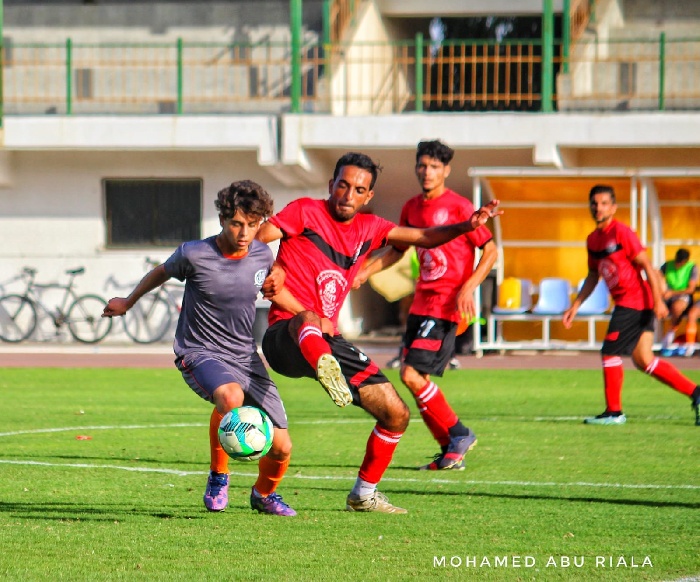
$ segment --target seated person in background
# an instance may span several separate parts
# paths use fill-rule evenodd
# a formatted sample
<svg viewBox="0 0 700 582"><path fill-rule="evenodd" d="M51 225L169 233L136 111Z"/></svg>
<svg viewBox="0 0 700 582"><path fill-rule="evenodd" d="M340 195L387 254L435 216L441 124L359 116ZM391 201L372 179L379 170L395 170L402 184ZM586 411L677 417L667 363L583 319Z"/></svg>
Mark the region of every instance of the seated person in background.
<svg viewBox="0 0 700 582"><path fill-rule="evenodd" d="M700 300L697 300L689 310L687 314L687 320L685 336L685 356L689 357L693 356L695 349L695 344L697 336L697 323L700 318Z"/></svg>
<svg viewBox="0 0 700 582"><path fill-rule="evenodd" d="M663 297L668 308L671 327L664 337L662 344L662 350L668 350L675 339L682 316L692 303L692 297L698 284L698 270L696 265L689 260L690 254L687 249L681 248L676 252L674 260L668 261L661 266L660 271L663 275L666 287Z"/></svg>

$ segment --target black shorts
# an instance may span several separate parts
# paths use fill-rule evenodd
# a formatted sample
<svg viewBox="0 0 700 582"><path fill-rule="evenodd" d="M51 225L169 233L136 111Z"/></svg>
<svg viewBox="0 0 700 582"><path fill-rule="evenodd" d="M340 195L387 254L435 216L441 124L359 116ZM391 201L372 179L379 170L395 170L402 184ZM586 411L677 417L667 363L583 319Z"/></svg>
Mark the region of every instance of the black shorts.
<svg viewBox="0 0 700 582"><path fill-rule="evenodd" d="M266 330L262 343L263 353L269 365L275 372L288 377L297 378L304 377L316 379L316 371L304 358L301 351L289 332L289 320L283 320L275 323ZM343 374L353 395L353 403L359 406L359 398L358 389L365 386L388 383L389 381L376 364L364 353L340 335L332 336L323 333L323 338L328 342L332 353L339 363Z"/></svg>
<svg viewBox="0 0 700 582"><path fill-rule="evenodd" d="M631 355L642 334L647 331L654 332L656 318L653 310L640 310L623 307L615 307L603 343L601 351L602 355L611 355L624 356Z"/></svg>
<svg viewBox="0 0 700 582"><path fill-rule="evenodd" d="M405 348L403 361L421 373L433 375L442 376L446 367L455 352L455 342L457 323L447 320L409 314L405 336Z"/></svg>

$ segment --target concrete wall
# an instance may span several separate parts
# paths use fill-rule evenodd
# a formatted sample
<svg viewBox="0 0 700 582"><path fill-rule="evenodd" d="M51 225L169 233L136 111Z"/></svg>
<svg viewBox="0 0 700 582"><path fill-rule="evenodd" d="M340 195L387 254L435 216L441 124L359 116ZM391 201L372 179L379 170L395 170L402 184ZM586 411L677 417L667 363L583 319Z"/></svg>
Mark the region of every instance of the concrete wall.
<svg viewBox="0 0 700 582"><path fill-rule="evenodd" d="M209 40L219 40L225 38L231 41L244 41L246 29L288 27L290 21L289 2L284 0L202 1L179 2L147 1L97 2L93 4L80 2L4 0L4 27L20 31L27 39L31 33L37 41L69 35L86 40L119 39L123 34L145 36L156 35L164 39L180 36L185 38L209 36ZM303 0L303 24L308 30L321 31L323 0Z"/></svg>
<svg viewBox="0 0 700 582"><path fill-rule="evenodd" d="M221 231L213 201L217 191L235 180L252 179L262 184L273 194L276 208L280 209L292 199L302 195L323 197L324 191L286 189L260 167L255 152L203 152L103 151L20 151L11 153L12 187L0 189L0 289L2 293L23 291L22 283L15 278L24 266L36 268L38 283L67 282L65 270L85 266L85 274L76 278L76 292L95 293L105 298L126 295L147 270L146 257L161 261L170 255L174 247L145 247L130 249L111 249L106 246L105 214L103 178L195 178L203 181L202 237L210 236ZM120 322L116 322L107 340L111 342L128 341ZM53 338L51 325L43 322L34 339ZM55 291L48 295L49 305L58 304L60 297Z"/></svg>
<svg viewBox="0 0 700 582"><path fill-rule="evenodd" d="M289 105L284 96L290 85L290 13L288 1L260 1L228 2L116 2L91 4L60 2L5 3L4 34L7 59L5 70L5 114L66 113L66 40L72 40L72 65L74 72L73 113L92 114L97 112L145 114L174 113L178 93L177 68L177 41L183 40L183 99L187 113L277 112ZM303 3L304 43L316 43L321 33L322 0L310 0ZM81 100L78 73L83 73L87 96ZM141 99L138 103L130 98L130 91L139 91ZM228 43L237 45L232 51Z"/></svg>
<svg viewBox="0 0 700 582"><path fill-rule="evenodd" d="M169 116L133 118L10 117L6 120L4 154L0 160L0 285L29 262L49 279L80 262L89 270L80 282L82 291L100 291L110 273L131 281L143 272L144 255L168 255L163 249L145 248L126 251L106 249L102 185L103 178L202 178L205 196L202 235L216 233L218 226L211 202L216 191L229 182L246 177L258 181L274 193L278 209L298 195L325 197L336 159L348 150L365 151L385 167L377 186L373 212L397 221L402 202L418 191L413 171L415 144L422 139L440 137L457 150L449 186L467 196L472 191L468 168L484 166L562 168L697 168L700 149L697 114L538 115L518 114L417 114L388 116L340 117L317 115L284 115L278 132L274 118Z"/></svg>
<svg viewBox="0 0 700 582"><path fill-rule="evenodd" d="M259 167L254 152L188 152L98 151L89 152L41 151L12 153L13 187L0 189L0 230L3 242L0 252L0 285L26 265L39 268L39 279L56 279L65 269L83 265L88 273L78 281L81 292L103 292L104 282L112 274L121 280L130 282L143 274L144 256L165 259L175 248L148 247L132 249L110 249L106 245L104 194L102 181L106 178L174 178L201 179L203 183L203 207L202 236L217 234L220 229L214 203L216 192L234 180L251 179L264 185L273 194L278 210L298 195L324 196L324 191L292 190L285 188Z"/></svg>
<svg viewBox="0 0 700 582"><path fill-rule="evenodd" d="M589 24L586 34L572 46L570 70L568 74L559 73L557 80L558 110L607 110L612 109L653 110L659 108L660 94L660 40L662 32L666 38L665 52L664 107L668 109L696 109L700 107L700 59L698 51L700 44L700 9L691 6L700 7L700 3L694 2L665 3L644 1L600 0L595 4L595 15ZM688 9L683 19L676 4Z"/></svg>
<svg viewBox="0 0 700 582"><path fill-rule="evenodd" d="M618 0L626 22L639 21L645 21L650 26L667 25L671 24L675 25L693 19L700 20L700 3L695 0Z"/></svg>
<svg viewBox="0 0 700 582"><path fill-rule="evenodd" d="M392 39L381 16L373 2L367 2L358 14L358 22L344 41L348 44L342 49L342 58L334 61L331 83L331 112L335 115L381 115L401 112L410 95L410 90L405 73L397 66L392 49L388 44Z"/></svg>
<svg viewBox="0 0 700 582"><path fill-rule="evenodd" d="M493 114L314 115L108 116L11 116L4 119L4 146L0 152L0 290L14 290L12 279L24 264L39 268L39 281L61 279L65 269L84 265L88 272L78 280L80 292L96 292L107 297L114 293L104 285L112 274L121 283L132 284L144 273L144 256L164 260L172 250L147 247L130 250L105 249L105 224L102 185L103 178L199 178L204 183L202 236L219 231L212 200L216 191L233 180L247 178L260 182L274 194L277 209L302 194L324 199L336 159L349 150L364 151L384 165L371 211L396 221L403 202L417 191L413 170L415 146L422 139L441 138L457 150L448 186L469 197L473 191L469 169L488 167L537 169L545 173L602 168L648 172L664 168L697 175L700 167L699 113ZM353 317L365 317L365 330L382 325L391 315L391 309L366 288L353 296ZM72 10L115 7L114 3L88 6L60 2ZM21 4L6 1L6 25L20 14L11 12ZM151 34L160 24L144 21L143 34ZM50 19L25 26L40 32ZM380 24L375 12L371 27ZM35 10L40 3L25 3ZM223 25L221 35L231 31ZM243 3L231 2L230 9Z"/></svg>

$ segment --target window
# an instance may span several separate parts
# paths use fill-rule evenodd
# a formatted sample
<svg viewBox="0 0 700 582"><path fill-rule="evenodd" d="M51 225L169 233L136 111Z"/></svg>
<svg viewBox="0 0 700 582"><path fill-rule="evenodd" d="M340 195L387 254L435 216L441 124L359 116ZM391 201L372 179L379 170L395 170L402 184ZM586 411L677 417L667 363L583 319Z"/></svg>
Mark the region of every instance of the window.
<svg viewBox="0 0 700 582"><path fill-rule="evenodd" d="M104 181L107 234L107 247L153 246L176 246L182 242L201 238L202 181L198 179L180 180L147 180L109 179Z"/></svg>

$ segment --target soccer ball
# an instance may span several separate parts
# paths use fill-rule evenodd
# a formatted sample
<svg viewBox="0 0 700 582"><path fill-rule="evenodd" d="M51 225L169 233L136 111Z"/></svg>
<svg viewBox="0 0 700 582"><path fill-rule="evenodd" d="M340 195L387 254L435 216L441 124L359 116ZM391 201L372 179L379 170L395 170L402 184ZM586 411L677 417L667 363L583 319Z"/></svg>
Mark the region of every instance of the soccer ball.
<svg viewBox="0 0 700 582"><path fill-rule="evenodd" d="M223 449L231 458L241 461L251 461L258 460L268 452L272 445L274 431L272 423L267 414L258 408L250 406L243 406L231 410L223 417L219 427L218 434L219 441Z"/></svg>

